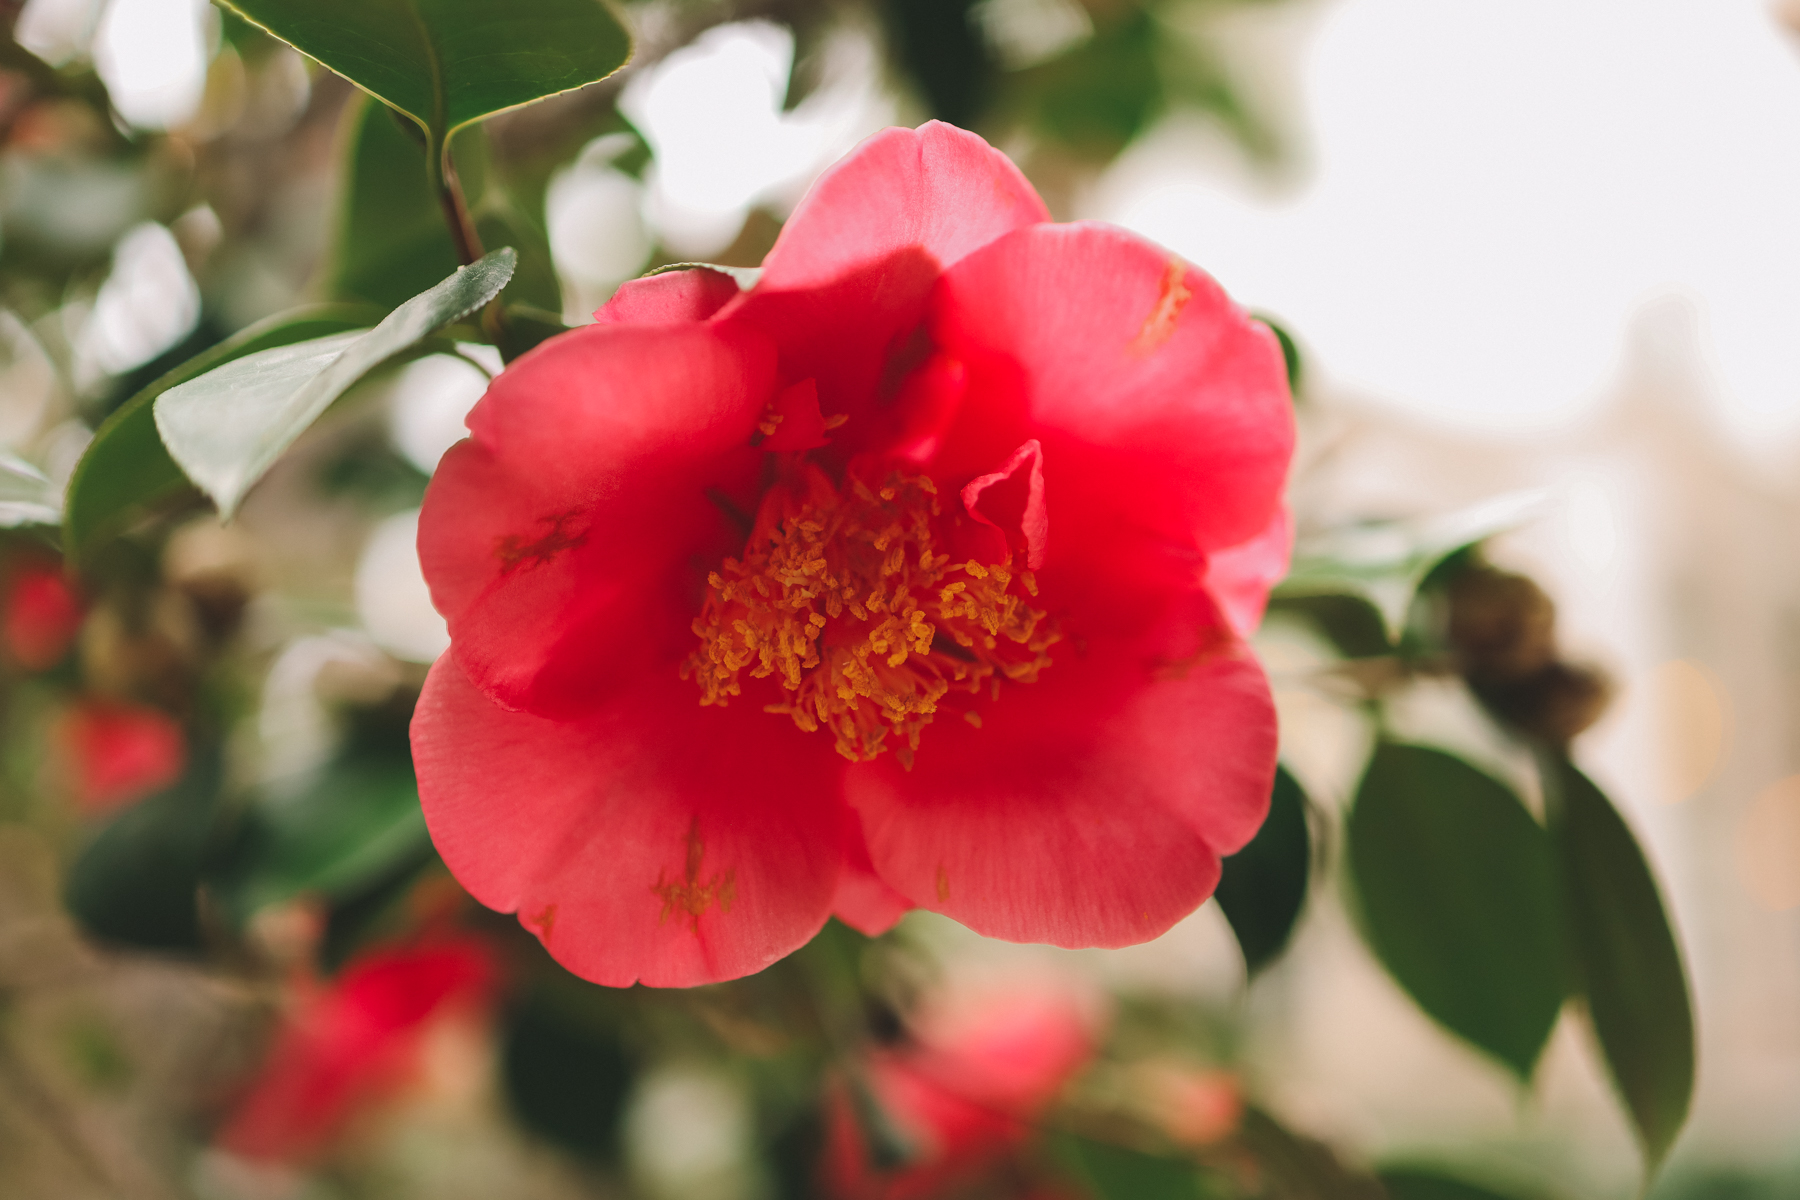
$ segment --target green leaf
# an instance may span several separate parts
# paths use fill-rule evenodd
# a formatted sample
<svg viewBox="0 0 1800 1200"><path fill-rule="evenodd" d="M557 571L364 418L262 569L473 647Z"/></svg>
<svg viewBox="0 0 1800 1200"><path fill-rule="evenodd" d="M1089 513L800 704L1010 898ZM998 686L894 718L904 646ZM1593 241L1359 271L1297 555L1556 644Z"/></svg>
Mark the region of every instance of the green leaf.
<svg viewBox="0 0 1800 1200"><path fill-rule="evenodd" d="M61 504L50 481L33 466L8 454L0 453L0 528L13 528L30 525L57 525L62 521Z"/></svg>
<svg viewBox="0 0 1800 1200"><path fill-rule="evenodd" d="M372 324L380 314L358 305L325 305L274 316L245 329L171 371L136 393L102 423L72 474L64 500L63 531L65 552L78 561L103 537L118 530L134 512L187 486L186 480L157 434L152 407L157 397L170 388L238 358L261 351Z"/></svg>
<svg viewBox="0 0 1800 1200"><path fill-rule="evenodd" d="M460 263L438 200L429 186L423 141L402 127L403 119L372 99L357 105L343 128L346 141L342 201L329 274L330 293L340 299L365 301L389 310L444 278ZM454 155L469 204L477 204L486 178L485 160L470 164L464 151L466 139L458 138Z"/></svg>
<svg viewBox="0 0 1800 1200"><path fill-rule="evenodd" d="M441 280L458 266L458 252L428 179L425 145L404 126L406 120L372 99L353 108L345 124L344 196L331 258L329 286L334 298L369 302L389 310ZM560 286L554 274L546 235L512 210L490 176L486 134L472 127L454 139L453 158L480 236L489 245L513 245L519 253L519 268L509 286L508 299L560 309Z"/></svg>
<svg viewBox="0 0 1800 1200"><path fill-rule="evenodd" d="M1199 1200L1211 1194L1197 1165L1185 1159L1152 1154L1071 1134L1063 1134L1055 1139L1055 1152L1082 1181L1086 1183L1099 1200Z"/></svg>
<svg viewBox="0 0 1800 1200"><path fill-rule="evenodd" d="M1568 759L1544 751L1540 765L1560 872L1577 983L1608 1067L1640 1139L1650 1173L1655 1173L1686 1120L1694 1086L1695 1050L1690 990L1677 943L1650 867L1632 833L1611 801Z"/></svg>
<svg viewBox="0 0 1800 1200"><path fill-rule="evenodd" d="M1254 318L1267 326L1276 337L1282 353L1290 393L1294 399L1299 400L1301 384L1304 376L1304 363L1297 343L1285 327L1266 313L1258 312L1252 314Z"/></svg>
<svg viewBox="0 0 1800 1200"><path fill-rule="evenodd" d="M598 1028L598 1023L575 1020L540 994L506 1012L500 1037L500 1074L512 1112L528 1129L577 1154L603 1161L617 1158L620 1126L633 1080L633 1061L614 1024Z"/></svg>
<svg viewBox="0 0 1800 1200"><path fill-rule="evenodd" d="M413 774L405 758L361 756L334 764L315 784L294 797L263 797L249 811L222 887L240 921L266 905L282 902L302 893L317 893L333 900L352 895L407 861L426 856L430 845Z"/></svg>
<svg viewBox="0 0 1800 1200"><path fill-rule="evenodd" d="M623 65L631 54L631 37L623 23L603 0L532 0L531 4L495 3L491 0L221 0L224 5L417 121L438 147L458 128L493 114L599 81Z"/></svg>
<svg viewBox="0 0 1800 1200"><path fill-rule="evenodd" d="M1389 972L1429 1015L1527 1080L1548 1038L1565 995L1557 886L1549 836L1509 787L1449 754L1424 747L1382 741L1372 754L1347 820L1347 858L1366 939Z"/></svg>
<svg viewBox="0 0 1800 1200"><path fill-rule="evenodd" d="M509 305L505 308L499 347L504 361L509 363L546 340L568 330L558 315L529 305Z"/></svg>
<svg viewBox="0 0 1800 1200"><path fill-rule="evenodd" d="M1377 1173L1391 1200L1539 1200L1538 1192L1498 1191L1428 1168L1407 1166L1385 1169Z"/></svg>
<svg viewBox="0 0 1800 1200"><path fill-rule="evenodd" d="M166 448L185 473L215 500L223 517L231 517L244 495L292 443L338 397L373 367L417 344L431 333L488 303L510 279L517 256L508 247L493 252L397 308L374 329L364 334L344 333L247 355L164 392L154 403L156 425Z"/></svg>
<svg viewBox="0 0 1800 1200"><path fill-rule="evenodd" d="M1252 841L1223 862L1223 872L1215 894L1244 954L1247 970L1253 975L1284 950L1303 906L1308 886L1311 844L1307 821L1307 799L1297 780L1283 767L1277 767L1268 817Z"/></svg>
<svg viewBox="0 0 1800 1200"><path fill-rule="evenodd" d="M1543 492L1531 491L1500 496L1452 513L1421 520L1365 522L1306 537L1296 544L1291 571L1274 592L1277 598L1341 595L1357 597L1373 605L1383 618L1389 640L1397 640L1418 588L1437 565L1461 549L1530 520L1543 505Z"/></svg>
<svg viewBox="0 0 1800 1200"><path fill-rule="evenodd" d="M1348 659L1375 657L1389 654L1393 650L1385 617L1372 603L1358 595L1337 593L1272 596L1268 608L1269 615L1292 615L1311 625L1328 640L1340 655Z"/></svg>
<svg viewBox="0 0 1800 1200"><path fill-rule="evenodd" d="M133 804L100 831L76 857L65 882L65 901L71 913L90 934L107 941L154 950L197 950L202 944L197 901L202 872L212 834L221 778L221 759L218 747L192 747L188 770L171 788Z"/></svg>

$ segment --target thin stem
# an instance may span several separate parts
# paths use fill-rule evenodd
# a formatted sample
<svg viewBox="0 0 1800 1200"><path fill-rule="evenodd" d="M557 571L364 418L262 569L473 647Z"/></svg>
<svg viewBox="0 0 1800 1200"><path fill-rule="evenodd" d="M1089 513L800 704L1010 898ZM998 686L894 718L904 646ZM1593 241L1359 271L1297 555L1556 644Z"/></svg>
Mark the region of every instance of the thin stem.
<svg viewBox="0 0 1800 1200"><path fill-rule="evenodd" d="M468 208L449 150L449 144L434 132L428 135L426 148L427 166L430 185L438 198L461 264L466 266L483 257L485 250ZM481 328L495 345L502 344L505 334L505 321L497 295L484 309L481 318Z"/></svg>
<svg viewBox="0 0 1800 1200"><path fill-rule="evenodd" d="M469 211L446 143L433 134L428 137L426 149L427 169L432 190L436 193L461 263L466 266L480 259L485 252Z"/></svg>

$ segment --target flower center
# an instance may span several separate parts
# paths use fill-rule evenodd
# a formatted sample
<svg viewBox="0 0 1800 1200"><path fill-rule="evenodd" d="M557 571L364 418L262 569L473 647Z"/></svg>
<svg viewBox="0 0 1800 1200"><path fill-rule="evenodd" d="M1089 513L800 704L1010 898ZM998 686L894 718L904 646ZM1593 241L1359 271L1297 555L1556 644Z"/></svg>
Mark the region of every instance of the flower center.
<svg viewBox="0 0 1800 1200"><path fill-rule="evenodd" d="M810 463L799 479L766 492L742 560L729 558L708 579L708 593L693 628L701 644L682 666L682 678L696 677L703 705L722 705L741 693L741 672L756 678L777 677L787 696L764 711L787 714L803 731L832 730L838 751L853 762L874 759L895 732L897 758L909 768L922 731L952 693L998 698L1000 679L1035 682L1060 634L1044 612L1025 603L1037 590L1032 574L1007 561L954 563L940 549L940 499L930 478L893 471L873 484L852 471L841 489ZM962 716L979 728L979 714L964 706Z"/></svg>

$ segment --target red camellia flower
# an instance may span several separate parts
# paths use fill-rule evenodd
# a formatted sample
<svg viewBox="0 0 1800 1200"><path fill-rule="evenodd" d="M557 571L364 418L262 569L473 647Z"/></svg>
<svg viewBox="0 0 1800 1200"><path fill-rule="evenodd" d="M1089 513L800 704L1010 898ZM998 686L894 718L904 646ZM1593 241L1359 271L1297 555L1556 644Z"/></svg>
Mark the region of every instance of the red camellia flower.
<svg viewBox="0 0 1800 1200"><path fill-rule="evenodd" d="M1023 1146L1030 1136L1031 1124L1094 1054L1094 1022L1076 996L1051 989L1011 989L959 997L929 1010L918 1023L910 1045L874 1054L865 1067L871 1098L906 1152L906 1162L886 1171L873 1161L867 1132L842 1088L828 1107L824 1175L830 1193L851 1200L921 1200L969 1182Z"/></svg>
<svg viewBox="0 0 1800 1200"><path fill-rule="evenodd" d="M9 653L15 662L29 671L41 671L53 666L64 657L81 624L83 606L62 569L54 563L37 562L16 566L8 581L2 633Z"/></svg>
<svg viewBox="0 0 1800 1200"><path fill-rule="evenodd" d="M432 1019L455 1009L480 1011L488 1002L498 976L492 956L483 943L463 937L371 951L349 964L331 985L306 994L284 1024L264 1064L218 1136L219 1145L243 1158L294 1163L311 1157L326 1147L360 1106L380 1099L406 1083L416 1069L421 1044Z"/></svg>
<svg viewBox="0 0 1800 1200"><path fill-rule="evenodd" d="M110 699L90 698L80 701L65 713L56 726L55 739L72 778L77 804L88 814L101 814L121 808L178 780L186 762L186 743L182 728L174 719L157 709Z"/></svg>
<svg viewBox="0 0 1800 1200"><path fill-rule="evenodd" d="M519 917L570 970L605 984L692 985L753 972L807 941L832 911L870 933L922 905L994 937L1080 946L1134 944L1159 934L1211 894L1224 856L1252 837L1268 805L1277 742L1265 675L1242 641L1286 562L1290 527L1280 498L1294 431L1278 343L1201 273L1129 233L1099 224L1056 225L1013 165L975 136L938 123L875 135L822 179L795 212L749 291L714 270L686 270L626 284L589 327L547 341L498 376L433 479L420 521L419 553L453 647L432 669L414 718L413 743L425 813L443 859L478 900Z"/></svg>

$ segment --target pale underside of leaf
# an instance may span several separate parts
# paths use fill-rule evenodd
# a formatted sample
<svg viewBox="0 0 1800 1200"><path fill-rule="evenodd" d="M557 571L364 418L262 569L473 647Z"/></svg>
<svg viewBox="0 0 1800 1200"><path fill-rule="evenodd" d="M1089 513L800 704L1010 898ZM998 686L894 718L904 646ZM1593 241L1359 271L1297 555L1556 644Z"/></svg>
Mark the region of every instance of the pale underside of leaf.
<svg viewBox="0 0 1800 1200"><path fill-rule="evenodd" d="M488 255L399 307L372 330L337 334L247 355L166 391L155 401L155 424L170 454L190 479L214 499L223 517L231 517L249 489L332 403L371 369L491 300L511 277L517 256L507 247Z"/></svg>
<svg viewBox="0 0 1800 1200"><path fill-rule="evenodd" d="M33 466L10 455L0 454L0 527L12 528L30 525L55 525L61 522L61 504L54 485Z"/></svg>
<svg viewBox="0 0 1800 1200"><path fill-rule="evenodd" d="M197 379L168 390L155 406L158 429L172 456L193 481L214 498L224 516L232 515L245 493L312 420L317 390L307 388L368 332L358 330L271 349L233 361Z"/></svg>

